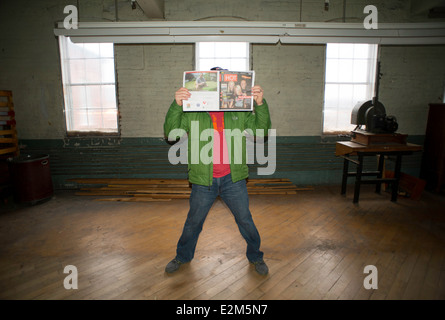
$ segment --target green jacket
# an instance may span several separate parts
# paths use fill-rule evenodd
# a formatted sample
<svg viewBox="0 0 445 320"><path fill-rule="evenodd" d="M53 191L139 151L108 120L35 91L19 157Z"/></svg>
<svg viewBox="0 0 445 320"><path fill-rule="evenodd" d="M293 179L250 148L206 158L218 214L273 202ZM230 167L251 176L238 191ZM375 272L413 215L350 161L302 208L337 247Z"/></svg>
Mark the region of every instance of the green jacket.
<svg viewBox="0 0 445 320"><path fill-rule="evenodd" d="M213 122L208 112L183 112L182 107L177 104L174 99L166 115L164 125L164 133L167 138L174 129L183 129L182 134L188 133L188 178L190 183L208 186L212 185L213 175L213 162L208 163L201 158L200 154L203 153L211 160L213 143ZM271 126L269 110L267 102L263 99L263 104L258 107L255 103L254 112L240 111L224 111L224 123L225 135L228 146L232 181L236 182L248 177L248 169L246 155L246 138L244 132L246 130L253 135L262 136L266 136ZM211 129L206 131L207 135L202 135L205 129ZM172 138L181 138L181 134Z"/></svg>

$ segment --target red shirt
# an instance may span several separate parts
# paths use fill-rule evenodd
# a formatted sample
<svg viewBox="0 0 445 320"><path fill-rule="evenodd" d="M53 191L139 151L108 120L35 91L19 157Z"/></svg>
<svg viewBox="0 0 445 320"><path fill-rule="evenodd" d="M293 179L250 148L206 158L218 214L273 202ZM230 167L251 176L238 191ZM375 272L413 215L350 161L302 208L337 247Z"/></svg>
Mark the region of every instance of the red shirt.
<svg viewBox="0 0 445 320"><path fill-rule="evenodd" d="M213 152L213 177L217 178L222 177L230 173L230 165L226 141L225 136L223 133L224 127L224 112L209 112L212 119L214 129Z"/></svg>

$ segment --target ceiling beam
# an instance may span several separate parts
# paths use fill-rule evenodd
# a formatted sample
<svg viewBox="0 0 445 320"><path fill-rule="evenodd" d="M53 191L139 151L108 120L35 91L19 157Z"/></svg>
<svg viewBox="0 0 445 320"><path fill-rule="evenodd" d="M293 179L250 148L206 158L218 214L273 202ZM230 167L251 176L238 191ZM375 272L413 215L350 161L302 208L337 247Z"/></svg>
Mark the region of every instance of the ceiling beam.
<svg viewBox="0 0 445 320"><path fill-rule="evenodd" d="M361 43L392 44L396 45L433 44L445 44L445 23L440 22L432 23L417 23L379 24L377 29L366 30L362 23L314 23L292 22L257 22L235 21L152 21L148 22L79 22L78 29L65 29L62 22L54 31L55 35L70 36L73 42L103 42L126 43L190 43L202 41L245 41L253 43L322 43L340 42Z"/></svg>
<svg viewBox="0 0 445 320"><path fill-rule="evenodd" d="M136 0L137 3L147 17L153 19L164 19L164 0Z"/></svg>

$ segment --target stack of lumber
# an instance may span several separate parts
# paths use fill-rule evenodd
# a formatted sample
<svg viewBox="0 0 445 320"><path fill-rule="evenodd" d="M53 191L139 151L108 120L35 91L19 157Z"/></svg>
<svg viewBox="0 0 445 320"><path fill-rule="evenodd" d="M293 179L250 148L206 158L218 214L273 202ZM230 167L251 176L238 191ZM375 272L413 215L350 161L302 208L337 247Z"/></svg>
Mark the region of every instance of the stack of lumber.
<svg viewBox="0 0 445 320"><path fill-rule="evenodd" d="M10 195L12 194L13 184L12 178L9 173L8 165L6 159L12 157L19 156L19 149L17 133L13 98L12 91L6 90L0 90L0 198L6 204L9 200Z"/></svg>
<svg viewBox="0 0 445 320"><path fill-rule="evenodd" d="M7 158L13 156L19 156L19 151L18 140L17 136L15 115L12 91L4 90L0 90L0 159Z"/></svg>
<svg viewBox="0 0 445 320"><path fill-rule="evenodd" d="M81 187L79 192L75 195L86 196L106 196L106 198L96 199L103 201L169 201L172 199L180 199L189 198L191 192L191 188L188 180L184 179L71 179L80 185L86 185L89 187ZM312 190L311 187L300 188L296 186L288 179L249 179L247 183L247 190L250 195L292 195L301 190Z"/></svg>

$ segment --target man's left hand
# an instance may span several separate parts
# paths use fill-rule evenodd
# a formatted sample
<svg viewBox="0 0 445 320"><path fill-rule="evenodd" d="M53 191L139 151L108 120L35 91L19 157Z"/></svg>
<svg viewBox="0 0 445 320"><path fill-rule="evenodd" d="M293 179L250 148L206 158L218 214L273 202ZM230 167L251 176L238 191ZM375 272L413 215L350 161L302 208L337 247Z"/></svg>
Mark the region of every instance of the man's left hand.
<svg viewBox="0 0 445 320"><path fill-rule="evenodd" d="M259 86L253 86L252 89L252 93L254 100L258 106L263 104L263 89Z"/></svg>

